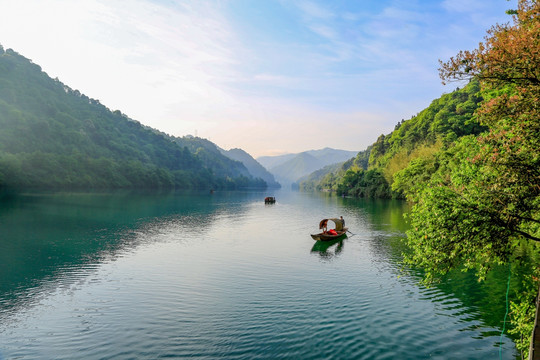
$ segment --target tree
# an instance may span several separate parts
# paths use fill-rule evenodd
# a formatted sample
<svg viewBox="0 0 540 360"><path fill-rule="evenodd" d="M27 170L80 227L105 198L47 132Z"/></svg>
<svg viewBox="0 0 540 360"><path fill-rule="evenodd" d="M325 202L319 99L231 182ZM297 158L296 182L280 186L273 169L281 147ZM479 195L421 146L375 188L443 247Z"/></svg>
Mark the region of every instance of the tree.
<svg viewBox="0 0 540 360"><path fill-rule="evenodd" d="M440 67L442 80L475 77L479 79L485 93L485 100L477 111L480 121L489 127L489 131L477 137L476 141L466 140L461 149L461 156L440 171L450 171L448 176L437 176L424 186L417 208L412 217L413 223L419 225L430 219L447 230L458 225L453 217L458 209L469 209L467 213L486 217L482 232L477 227L460 229L460 241L441 234L440 240L452 249L448 255L465 255L462 243L467 242L478 251L484 251L488 245L490 249L487 253L505 262L511 252L512 239L523 237L535 241L540 241L539 231L540 227L540 118L540 3L529 0L521 0L512 25L497 25L489 31L485 43L480 43L478 50L462 52ZM449 193L444 198L450 208L436 215L427 211L430 205L436 206L441 198L428 196L435 191ZM413 242L434 234L424 231L411 231L410 237ZM490 267L488 262L471 264L485 270ZM431 268L445 272L445 268L431 264ZM494 247L495 238L500 243ZM468 245L467 252L472 249Z"/></svg>
<svg viewBox="0 0 540 360"><path fill-rule="evenodd" d="M420 265L427 270L427 279L431 280L453 268L464 265L466 269L476 269L481 280L494 265L509 262L515 255L515 250L521 241L530 240L536 248L540 237L540 2L533 0L519 0L517 11L513 12L513 24L493 26L483 42L474 51L463 51L445 63L441 62L440 74L443 81L479 79L484 100L476 113L481 124L488 127L488 131L475 138L467 137L460 141L452 151L453 157L440 157L439 167L430 180L421 185L410 217L412 228L408 233L408 242L412 250L407 256L407 262ZM534 300L534 292L524 302ZM526 343L519 348L525 351Z"/></svg>

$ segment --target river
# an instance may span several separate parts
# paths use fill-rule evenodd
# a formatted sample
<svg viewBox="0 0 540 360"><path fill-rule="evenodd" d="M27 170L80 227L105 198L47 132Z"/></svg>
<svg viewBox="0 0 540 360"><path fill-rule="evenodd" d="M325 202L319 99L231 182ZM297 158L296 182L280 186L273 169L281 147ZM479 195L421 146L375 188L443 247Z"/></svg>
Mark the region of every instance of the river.
<svg viewBox="0 0 540 360"><path fill-rule="evenodd" d="M0 359L156 359L160 358L243 359L516 359L517 352L512 341L501 332L505 311L506 272L502 269L492 283L478 284L472 275L460 273L429 289L420 284L421 271L403 267L401 254L404 249L401 242L406 226L402 216L408 208L405 202L341 198L329 195L282 191L254 192L217 192L212 194L204 192L157 193L77 193L6 195L0 201ZM310 237L322 218L344 216L351 233L342 241L319 248ZM276 204L264 204L264 196L276 196Z"/></svg>

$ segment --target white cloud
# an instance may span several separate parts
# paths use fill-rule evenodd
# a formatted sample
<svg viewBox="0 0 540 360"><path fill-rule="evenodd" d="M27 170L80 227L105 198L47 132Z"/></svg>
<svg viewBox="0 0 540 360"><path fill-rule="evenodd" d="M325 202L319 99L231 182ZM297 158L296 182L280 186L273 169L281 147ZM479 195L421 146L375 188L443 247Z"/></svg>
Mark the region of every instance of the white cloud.
<svg viewBox="0 0 540 360"><path fill-rule="evenodd" d="M374 10L368 5L357 8L319 1L303 1L272 3L274 11L267 16L285 15L284 29L272 28L268 31L283 31L275 38L250 18L230 16L230 2L187 0L176 2L101 0L70 1L60 0L0 0L0 40L4 47L11 47L41 66L47 73L113 109L118 109L143 123L174 135L194 134L209 138L222 147L241 147L257 156L271 150L303 151L310 148L335 146L335 139L328 133L337 122L342 128L340 147L359 151L374 141L379 134L389 132L396 122L419 111L442 92L436 71L438 58L453 54L479 31L467 21L472 16L481 16L489 5L477 0L468 1L465 6L461 0L419 6L416 2L388 0ZM433 8L453 15L439 19L430 17ZM460 13L470 5L472 10ZM253 34L242 33L251 30Z"/></svg>
<svg viewBox="0 0 540 360"><path fill-rule="evenodd" d="M462 13L466 14L472 12L470 11L476 12L484 8L490 4L482 0L443 0L442 3L442 7L448 11Z"/></svg>
<svg viewBox="0 0 540 360"><path fill-rule="evenodd" d="M10 2L10 17L0 23L0 32L7 47L14 46L15 50L32 59L53 77L59 76L61 81L100 101L111 109L120 109L131 117L178 135L193 131L182 125L184 120L205 121L197 117L205 115L209 103L217 107L231 102L231 96L224 91L220 85L224 80L236 77L234 67L237 62L235 49L238 45L227 21L223 18L218 9L194 2L189 6L166 7L143 1L130 1L128 6L124 1L100 1L70 2L55 0L45 2L28 0L23 2Z"/></svg>
<svg viewBox="0 0 540 360"><path fill-rule="evenodd" d="M461 17L465 22L469 22L473 25L480 26L486 29L492 26L502 18L504 14L501 11L502 7L506 10L516 8L517 4L517 0L493 0L489 1L479 0L444 0L441 5L447 11L451 13L456 13L455 16ZM502 22L502 23L511 21L510 15Z"/></svg>
<svg viewBox="0 0 540 360"><path fill-rule="evenodd" d="M310 25L309 28L315 33L321 36L330 40L338 39L337 38L337 31L331 27L326 25L318 24L313 24L315 25Z"/></svg>
<svg viewBox="0 0 540 360"><path fill-rule="evenodd" d="M321 5L311 1L301 1L296 4L302 11L307 18L312 19L321 19L326 20L334 18L335 14L330 10L326 8Z"/></svg>

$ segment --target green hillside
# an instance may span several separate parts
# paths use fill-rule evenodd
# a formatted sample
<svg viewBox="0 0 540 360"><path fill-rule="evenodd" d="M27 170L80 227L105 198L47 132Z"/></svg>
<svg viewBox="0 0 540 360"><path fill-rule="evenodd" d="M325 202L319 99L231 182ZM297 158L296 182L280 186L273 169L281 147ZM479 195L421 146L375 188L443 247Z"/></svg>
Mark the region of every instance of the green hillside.
<svg viewBox="0 0 540 360"><path fill-rule="evenodd" d="M260 157L259 160L264 166L264 163L273 163L276 164L268 169L276 178L280 183L297 185L298 180L307 175L328 165L339 163L353 158L357 152L327 148L318 150L311 150L296 154L290 154L274 157L266 157L263 162Z"/></svg>
<svg viewBox="0 0 540 360"><path fill-rule="evenodd" d="M366 170L368 166L368 162L371 149L371 146L365 150L360 152L354 157L346 161L326 166L308 175L303 177L298 180L298 189L305 191L321 191L336 190L335 187L348 170L352 169L358 171L361 169Z"/></svg>
<svg viewBox="0 0 540 360"><path fill-rule="evenodd" d="M205 168L211 169L216 176L221 177L231 176L234 174L238 176L250 177L251 175L245 166L240 162L223 155L217 145L206 139L190 136L186 136L181 138L177 137L171 137L171 140L181 147L186 148L193 154L195 155Z"/></svg>
<svg viewBox="0 0 540 360"><path fill-rule="evenodd" d="M52 79L37 65L10 49L4 50L0 45L0 187L21 188L209 188L266 187L262 179L253 179L244 166L216 152L201 150L200 140L173 138L141 124L118 111L112 111L96 100L68 87L57 79Z"/></svg>
<svg viewBox="0 0 540 360"><path fill-rule="evenodd" d="M300 184L301 189L331 190L345 195L367 197L403 197L405 189L410 186L404 178L400 178L399 184L394 184L396 175L400 171L406 168L414 160L419 158L428 159L438 152L451 146L457 139L467 135L478 134L488 129L480 125L473 114L478 107L482 99L478 82L473 81L463 88L442 96L432 102L430 106L408 120L402 120L396 126L393 132L387 135L382 135L365 151L359 153L353 162L345 163L343 167L336 172L321 174L315 176Z"/></svg>
<svg viewBox="0 0 540 360"><path fill-rule="evenodd" d="M480 125L473 114L482 100L479 83L474 81L463 88L442 96L434 101L425 109L409 120L398 123L392 133L388 135L381 135L373 145L369 161L369 168L382 168L388 181L392 183L392 176L398 171L406 167L409 161L420 156L424 153L441 149L450 145L457 139L465 135L478 134L488 129Z"/></svg>
<svg viewBox="0 0 540 360"><path fill-rule="evenodd" d="M222 149L219 150L226 156L234 160L239 161L248 169L249 173L255 177L263 179L267 183L268 187L273 188L279 188L282 186L275 180L274 176L250 155L241 149L235 148L227 151Z"/></svg>
<svg viewBox="0 0 540 360"><path fill-rule="evenodd" d="M537 298L540 281L540 123L540 51L540 5L539 1L519 0L517 9L508 11L513 15L513 23L493 26L483 42L473 51L462 51L441 64L439 75L444 82L470 80L469 84L464 88L442 96L417 115L398 124L392 133L380 136L371 149L367 170L352 166L346 170L334 170L332 182L323 184L329 189L341 194L370 197L405 197L412 205L407 217L410 226L404 240L407 250L403 253L405 264L424 269L424 282L438 281L454 269L474 272L479 280L486 279L493 270L505 269L508 275L506 300L508 315L508 333L515 341L524 359L528 357L538 307ZM535 342L540 336L535 332ZM329 178L328 174L317 178Z"/></svg>

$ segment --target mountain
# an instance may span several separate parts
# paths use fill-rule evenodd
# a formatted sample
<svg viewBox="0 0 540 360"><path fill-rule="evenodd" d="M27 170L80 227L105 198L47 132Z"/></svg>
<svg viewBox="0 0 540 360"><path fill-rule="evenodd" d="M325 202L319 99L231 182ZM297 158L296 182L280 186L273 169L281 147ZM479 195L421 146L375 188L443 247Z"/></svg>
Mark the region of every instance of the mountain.
<svg viewBox="0 0 540 360"><path fill-rule="evenodd" d="M311 150L306 152L315 157L325 165L323 166L339 163L350 159L354 157L358 154L358 151L350 151L334 149L326 147L326 148L318 150Z"/></svg>
<svg viewBox="0 0 540 360"><path fill-rule="evenodd" d="M52 79L37 65L10 49L6 50L0 45L0 188L203 188L230 189L250 187L267 187L262 179L253 178L243 164L221 154L215 145L206 140L195 138L174 138L131 119L118 110L112 111L96 100L68 87L57 79Z"/></svg>
<svg viewBox="0 0 540 360"><path fill-rule="evenodd" d="M275 167L270 170L275 176L280 183L285 184L289 184L293 182L297 179L305 174L308 174L320 167L321 163L318 159L309 154L304 152L299 154L290 160Z"/></svg>
<svg viewBox="0 0 540 360"><path fill-rule="evenodd" d="M305 151L305 153L311 155L320 160L326 165L337 163L344 161L353 157L357 154L357 151L338 150L326 147L326 148L318 150L313 150ZM289 161L299 155L299 153L294 153L292 154L287 154L275 156L265 156L259 157L255 159L267 169L271 169L276 167Z"/></svg>
<svg viewBox="0 0 540 360"><path fill-rule="evenodd" d="M297 154L290 154L274 157L277 159L270 159L273 157L265 157L264 162L268 164L271 163L277 164L268 169L281 184L290 184L295 182L302 177L307 175L314 171L322 168L326 166L346 161L356 156L358 152L354 151L339 150L328 148L307 151Z"/></svg>
<svg viewBox="0 0 540 360"><path fill-rule="evenodd" d="M256 162L257 160L261 165L267 169L270 169L277 166L282 164L292 159L299 154L296 153L294 154L288 154L273 156L263 156L256 158Z"/></svg>
<svg viewBox="0 0 540 360"><path fill-rule="evenodd" d="M324 178L329 174L332 175L338 172L347 166L345 164L350 162L350 160L344 163L339 163L328 165L309 174L301 177L297 181L293 186L297 187L299 189L308 191L319 190L324 188L316 188L315 185L322 183Z"/></svg>
<svg viewBox="0 0 540 360"><path fill-rule="evenodd" d="M275 179L273 175L250 155L246 152L244 150L235 148L228 150L220 149L221 153L228 157L232 159L240 162L246 167L250 174L257 178L260 178L264 180L270 188L280 188L281 186Z"/></svg>
<svg viewBox="0 0 540 360"><path fill-rule="evenodd" d="M340 169L328 168L326 172L317 172L302 180L298 188L308 190L332 190L345 195L372 197L401 197L418 183L423 181L438 167L436 159L439 155L452 147L457 140L468 135L477 135L488 129L479 123L474 113L482 99L479 82L473 81L463 88L435 99L428 107L409 119L398 122L391 134L382 135L365 151L358 153L353 162L346 162Z"/></svg>
<svg viewBox="0 0 540 360"><path fill-rule="evenodd" d="M336 180L342 178L349 169L367 170L369 158L372 146L370 146L365 150L361 151L354 157L344 162L328 165L309 174L300 178L295 185L298 189L308 191L319 190L327 190L332 189L332 186Z"/></svg>
<svg viewBox="0 0 540 360"><path fill-rule="evenodd" d="M186 136L181 138L177 137L171 137L171 140L178 144L179 146L188 148L191 153L195 154L205 167L211 169L216 176L223 177L230 176L231 173L246 177L251 177L252 175L246 167L241 162L226 156L217 145L206 139L190 136Z"/></svg>

